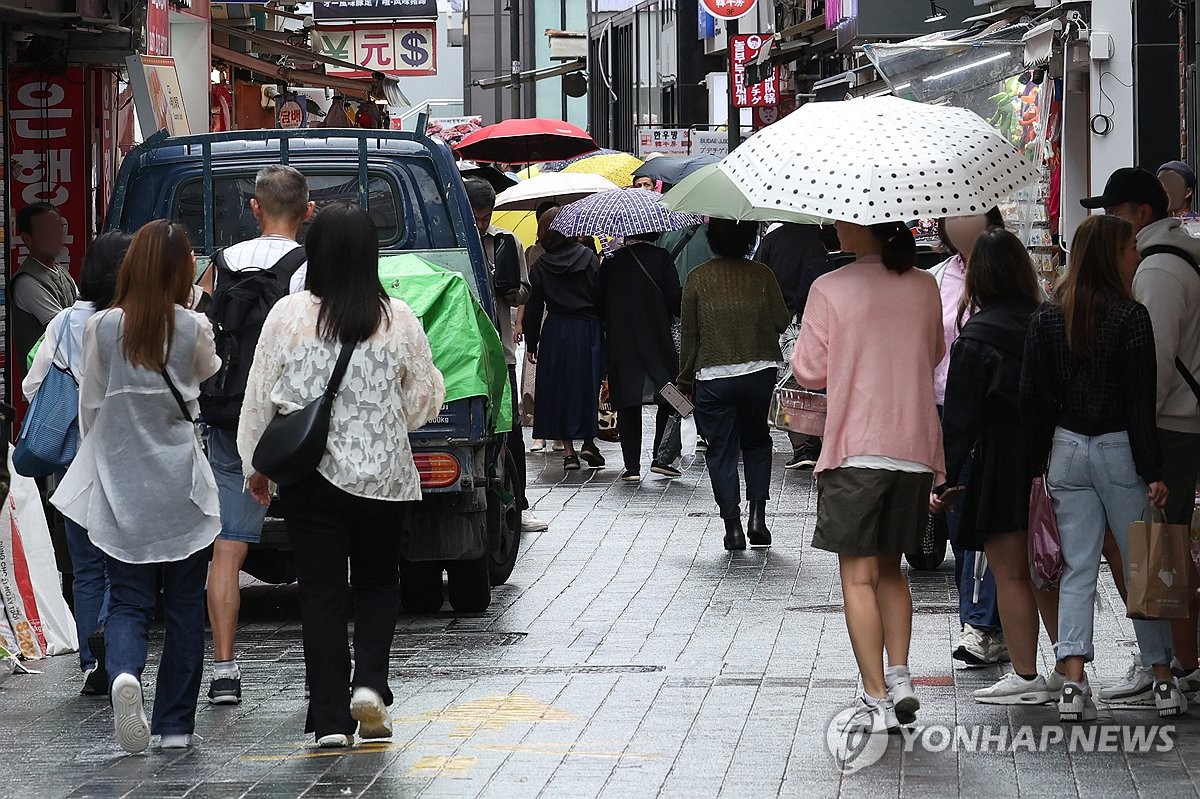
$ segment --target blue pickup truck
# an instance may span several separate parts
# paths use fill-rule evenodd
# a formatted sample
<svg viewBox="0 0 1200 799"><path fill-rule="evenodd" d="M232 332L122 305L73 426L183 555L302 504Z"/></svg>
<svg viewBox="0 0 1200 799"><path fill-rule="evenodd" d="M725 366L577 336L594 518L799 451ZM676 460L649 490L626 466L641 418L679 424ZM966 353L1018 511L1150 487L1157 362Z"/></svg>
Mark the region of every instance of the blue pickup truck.
<svg viewBox="0 0 1200 799"><path fill-rule="evenodd" d="M381 254L415 253L427 262L460 275L488 320L495 324L497 310L489 272L458 170L445 144L417 134L397 131L320 129L244 131L171 138L160 132L130 152L121 165L105 228L132 231L152 219L167 218L186 225L202 269L214 251L260 235L247 201L253 196L255 174L263 165L285 163L300 169L309 180L311 198L318 208L332 201L357 201L377 223ZM448 401L436 420L411 434L414 458L422 477L423 498L406 529L395 531L402 538L401 599L407 611L430 612L440 609L446 596L457 612L482 612L489 604L491 586L502 584L510 576L520 544L520 515L513 498L513 462L495 425L498 410L485 394ZM271 513L261 543L252 547L244 570L265 582L286 583L295 579L284 521ZM439 342L430 338L437 362Z"/></svg>

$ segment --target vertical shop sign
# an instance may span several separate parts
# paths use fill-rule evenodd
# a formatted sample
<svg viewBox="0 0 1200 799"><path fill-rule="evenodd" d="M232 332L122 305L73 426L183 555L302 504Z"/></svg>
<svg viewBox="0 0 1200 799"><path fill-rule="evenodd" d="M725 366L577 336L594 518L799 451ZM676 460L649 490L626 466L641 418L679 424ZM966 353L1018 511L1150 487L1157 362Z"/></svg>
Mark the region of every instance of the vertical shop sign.
<svg viewBox="0 0 1200 799"><path fill-rule="evenodd" d="M772 68L769 77L765 80L751 84L747 77L747 66L756 63L765 48L769 50L773 43L772 35L754 34L742 34L730 36L731 70L731 82L734 98L734 104L738 107L762 107L779 105L778 69Z"/></svg>
<svg viewBox="0 0 1200 799"><path fill-rule="evenodd" d="M93 69L88 72L94 85L93 97L94 107L98 109L96 125L96 169L97 181L95 201L98 221L106 213L109 199L114 185L117 160L116 155L116 129L117 121L116 98L118 90L116 76L107 70Z"/></svg>
<svg viewBox="0 0 1200 799"><path fill-rule="evenodd" d="M48 202L57 208L65 227L66 254L71 272L78 275L88 237L88 205L91 188L87 165L87 137L85 128L84 69L73 65L61 73L11 70L9 81L9 109L10 160L8 174L11 209L16 210L36 202ZM16 265L27 254L19 239L13 239L10 249L10 263Z"/></svg>
<svg viewBox="0 0 1200 799"><path fill-rule="evenodd" d="M168 0L148 0L146 19L146 55L161 56L170 55L171 51L170 28Z"/></svg>

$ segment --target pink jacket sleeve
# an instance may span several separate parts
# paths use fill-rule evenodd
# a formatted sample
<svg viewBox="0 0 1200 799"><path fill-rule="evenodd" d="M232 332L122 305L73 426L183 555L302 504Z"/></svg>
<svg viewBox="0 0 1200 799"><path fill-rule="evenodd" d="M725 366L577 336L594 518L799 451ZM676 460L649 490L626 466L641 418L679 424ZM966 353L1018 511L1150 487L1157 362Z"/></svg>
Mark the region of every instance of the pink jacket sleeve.
<svg viewBox="0 0 1200 799"><path fill-rule="evenodd" d="M814 285L805 308L799 336L792 358L792 369L798 383L808 389L823 389L827 387L829 338L829 303L818 285Z"/></svg>

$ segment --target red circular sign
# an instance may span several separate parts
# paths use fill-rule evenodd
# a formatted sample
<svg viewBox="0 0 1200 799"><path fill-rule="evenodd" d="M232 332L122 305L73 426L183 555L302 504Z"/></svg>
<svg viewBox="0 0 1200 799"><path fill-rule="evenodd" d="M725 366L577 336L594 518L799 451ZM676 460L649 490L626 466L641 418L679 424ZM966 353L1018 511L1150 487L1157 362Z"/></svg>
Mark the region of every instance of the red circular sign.
<svg viewBox="0 0 1200 799"><path fill-rule="evenodd" d="M302 125L304 112L300 105L297 102L289 100L282 105L279 110L279 123L281 128L290 129L298 128Z"/></svg>
<svg viewBox="0 0 1200 799"><path fill-rule="evenodd" d="M701 0L701 4L706 11L715 18L727 20L737 19L751 12L755 8L756 0Z"/></svg>

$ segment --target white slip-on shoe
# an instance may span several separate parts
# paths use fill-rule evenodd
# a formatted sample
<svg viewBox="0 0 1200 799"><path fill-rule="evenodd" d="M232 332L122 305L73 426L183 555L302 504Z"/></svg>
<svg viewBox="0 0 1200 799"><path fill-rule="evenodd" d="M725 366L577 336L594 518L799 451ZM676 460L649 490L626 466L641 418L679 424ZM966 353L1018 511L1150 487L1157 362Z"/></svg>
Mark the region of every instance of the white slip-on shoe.
<svg viewBox="0 0 1200 799"><path fill-rule="evenodd" d="M358 734L360 738L367 739L388 738L392 736L392 722L385 704L379 693L373 689L366 687L358 687L353 690L350 708L352 718L359 722Z"/></svg>
<svg viewBox="0 0 1200 799"><path fill-rule="evenodd" d="M352 746L352 736L344 734L330 734L318 738L316 744L318 748L326 749L337 748L346 748Z"/></svg>
<svg viewBox="0 0 1200 799"><path fill-rule="evenodd" d="M1006 705L1039 705L1051 702L1051 695L1044 678L1039 675L1028 681L1014 672L1009 672L992 685L972 692L974 701L983 704Z"/></svg>
<svg viewBox="0 0 1200 799"><path fill-rule="evenodd" d="M130 753L139 753L146 750L150 741L150 727L144 710L142 688L139 680L133 674L123 673L116 677L112 685L111 698L114 714L114 725L116 738L121 748Z"/></svg>
<svg viewBox="0 0 1200 799"><path fill-rule="evenodd" d="M532 515L527 511L521 512L521 526L523 532L540 532L548 530L549 525L548 522Z"/></svg>
<svg viewBox="0 0 1200 799"><path fill-rule="evenodd" d="M193 742L193 736L190 734L163 734L160 740L160 748L164 750L185 749L191 747Z"/></svg>

